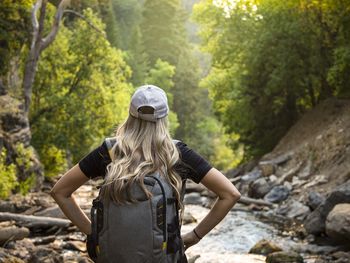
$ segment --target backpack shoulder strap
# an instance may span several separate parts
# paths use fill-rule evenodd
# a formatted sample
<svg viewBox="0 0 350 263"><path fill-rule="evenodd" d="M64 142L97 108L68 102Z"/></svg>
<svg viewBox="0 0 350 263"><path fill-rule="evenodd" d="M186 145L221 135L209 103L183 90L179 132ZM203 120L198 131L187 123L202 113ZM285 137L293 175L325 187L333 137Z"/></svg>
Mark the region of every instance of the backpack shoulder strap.
<svg viewBox="0 0 350 263"><path fill-rule="evenodd" d="M107 137L109 138L105 138L105 140L104 140L106 144L110 159L112 160L113 152L112 154L112 149L116 142L117 142L116 137Z"/></svg>

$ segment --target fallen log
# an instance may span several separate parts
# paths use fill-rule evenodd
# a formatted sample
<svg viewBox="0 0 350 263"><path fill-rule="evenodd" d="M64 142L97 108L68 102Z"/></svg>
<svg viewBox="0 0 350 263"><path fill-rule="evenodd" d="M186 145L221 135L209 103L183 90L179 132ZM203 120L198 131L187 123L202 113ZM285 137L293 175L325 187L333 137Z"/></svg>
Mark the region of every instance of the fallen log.
<svg viewBox="0 0 350 263"><path fill-rule="evenodd" d="M254 204L259 205L272 207L273 205L273 204L267 201L262 200L258 199L255 199L247 197L241 196L241 197L238 201L238 203L246 204L247 205Z"/></svg>
<svg viewBox="0 0 350 263"><path fill-rule="evenodd" d="M61 227L67 227L71 225L71 221L66 219L54 218L49 217L37 216L18 214L6 212L0 212L0 222L5 221L13 220L24 226L29 228L33 227L42 228L46 228L54 226Z"/></svg>

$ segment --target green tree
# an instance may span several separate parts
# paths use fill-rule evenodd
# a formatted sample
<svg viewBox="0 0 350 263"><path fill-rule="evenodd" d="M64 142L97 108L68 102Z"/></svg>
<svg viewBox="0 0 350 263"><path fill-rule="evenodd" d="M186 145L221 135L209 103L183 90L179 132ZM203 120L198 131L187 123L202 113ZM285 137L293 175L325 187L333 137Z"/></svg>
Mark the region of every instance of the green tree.
<svg viewBox="0 0 350 263"><path fill-rule="evenodd" d="M30 19L30 11L33 0L20 0L18 1L4 0L0 2L0 56L1 60L0 65L0 76L7 72L10 63L10 59L17 55L22 47L29 37L29 33L28 26Z"/></svg>
<svg viewBox="0 0 350 263"><path fill-rule="evenodd" d="M346 78L342 78L348 56L343 47L337 50L337 45L345 34L339 32L345 32L346 16L350 13L344 3L329 1L300 1L290 0L282 2L274 0L233 2L225 1L204 1L196 6L195 17L202 27L201 34L204 44L204 49L213 55L213 63L211 71L208 77L202 81L202 86L208 88L217 113L225 125L227 132L239 134L239 139L245 146L245 152L247 156L258 156L271 150L292 124L307 110L326 98L334 96L342 89L343 79L346 83ZM339 55L339 64L334 64L335 59Z"/></svg>
<svg viewBox="0 0 350 263"><path fill-rule="evenodd" d="M114 126L123 120L127 114L127 106L130 96L131 88L127 81L130 75L130 70L123 59L120 51L112 47L104 37L82 20L76 20L70 28L62 27L55 42L43 53L39 64L33 97L33 105L30 113L33 135L33 143L43 158L48 155L47 149L57 148L72 156L74 163L84 154L88 152L91 146L100 143L104 136L110 134ZM97 27L104 31L104 25L91 10L87 9L83 14Z"/></svg>
<svg viewBox="0 0 350 263"><path fill-rule="evenodd" d="M154 68L150 69L148 76L145 81L146 83L155 85L161 87L167 93L168 103L170 108L172 110L173 102L173 97L172 90L174 86L174 83L172 79L175 73L175 67L171 65L167 62L158 59L155 64ZM179 125L177 114L171 110L170 110L169 114L170 130L170 134L174 135Z"/></svg>
<svg viewBox="0 0 350 263"><path fill-rule="evenodd" d="M185 14L181 6L181 0L146 0L143 9L143 17L141 25L141 31L142 33L144 46L149 58L151 66L156 62L158 58L168 62L173 65L178 65L178 57L184 47L186 47L186 33L184 28L185 18L186 20Z"/></svg>

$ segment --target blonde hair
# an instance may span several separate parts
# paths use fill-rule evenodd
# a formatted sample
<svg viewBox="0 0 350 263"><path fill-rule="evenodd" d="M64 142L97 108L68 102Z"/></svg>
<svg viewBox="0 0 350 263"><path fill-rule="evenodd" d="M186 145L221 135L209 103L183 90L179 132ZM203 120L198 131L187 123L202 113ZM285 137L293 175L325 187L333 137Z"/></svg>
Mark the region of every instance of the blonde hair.
<svg viewBox="0 0 350 263"><path fill-rule="evenodd" d="M112 149L112 162L107 166L107 170L105 182L102 193L104 198L108 198L119 204L137 202L130 195L130 188L133 183L138 183L148 198L152 195L145 186L143 180L147 175L157 171L168 180L172 187L176 196L180 208L183 212L183 205L180 198L181 194L182 180L180 176L175 170L175 166L180 160L179 153L175 144L172 140L168 130L168 117L159 119L155 122L139 119L129 115L126 121L120 125L116 132L116 138L117 142Z"/></svg>

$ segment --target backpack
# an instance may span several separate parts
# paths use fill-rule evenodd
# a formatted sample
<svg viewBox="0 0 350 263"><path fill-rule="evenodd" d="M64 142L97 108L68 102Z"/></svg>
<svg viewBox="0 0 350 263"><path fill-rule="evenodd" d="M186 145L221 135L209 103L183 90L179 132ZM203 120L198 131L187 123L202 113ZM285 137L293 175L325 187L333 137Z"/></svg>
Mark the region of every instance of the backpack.
<svg viewBox="0 0 350 263"><path fill-rule="evenodd" d="M129 188L132 195L139 202L130 204L117 204L110 200L104 200L101 196L101 188L97 198L93 199L93 204L91 210L91 227L92 231L87 240L87 247L90 258L95 262L100 263L178 263L187 262L183 247L183 243L181 237L181 225L179 221L179 211L176 199L171 186L157 171L146 176L144 180L145 187L153 194L152 198L148 199L140 186L136 183ZM113 146L116 142L116 138L107 138L105 140L110 157L112 157L111 151ZM181 194L182 201L185 191L185 181L184 179ZM178 141L174 140L175 145Z"/></svg>

